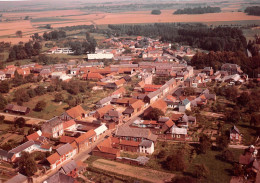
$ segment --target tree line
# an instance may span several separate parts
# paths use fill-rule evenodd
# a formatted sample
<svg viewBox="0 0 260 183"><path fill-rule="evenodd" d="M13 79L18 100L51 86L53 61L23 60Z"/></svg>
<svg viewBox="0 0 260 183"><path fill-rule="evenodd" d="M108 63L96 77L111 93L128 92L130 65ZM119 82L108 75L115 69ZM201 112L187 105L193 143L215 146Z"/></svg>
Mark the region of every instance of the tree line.
<svg viewBox="0 0 260 183"><path fill-rule="evenodd" d="M188 8L180 9L176 10L173 14L198 14L213 13L217 13L221 12L221 11L220 7L216 7L206 6L207 7L202 7Z"/></svg>
<svg viewBox="0 0 260 183"><path fill-rule="evenodd" d="M152 37L160 37L161 41L172 42L176 42L194 47L196 47L211 51L239 51L237 50L245 51L247 46L246 38L244 36L242 31L237 28L223 27L209 28L205 25L199 24L177 24L173 23L167 24L161 24L155 23L157 24L139 25L109 25L108 27L112 30L112 34L115 36L130 35Z"/></svg>
<svg viewBox="0 0 260 183"><path fill-rule="evenodd" d="M48 32L44 32L43 36L44 40L48 41L49 40L57 40L61 38L65 38L66 36L66 32L62 30L53 30L55 31Z"/></svg>
<svg viewBox="0 0 260 183"><path fill-rule="evenodd" d="M21 44L15 45L11 47L9 52L9 56L7 60L8 62L16 60L27 59L32 57L33 56L39 55L41 49L41 45L38 41L34 42L30 41L24 44L23 43Z"/></svg>
<svg viewBox="0 0 260 183"><path fill-rule="evenodd" d="M248 7L243 11L249 15L251 15L260 16L260 6L251 6L253 7Z"/></svg>

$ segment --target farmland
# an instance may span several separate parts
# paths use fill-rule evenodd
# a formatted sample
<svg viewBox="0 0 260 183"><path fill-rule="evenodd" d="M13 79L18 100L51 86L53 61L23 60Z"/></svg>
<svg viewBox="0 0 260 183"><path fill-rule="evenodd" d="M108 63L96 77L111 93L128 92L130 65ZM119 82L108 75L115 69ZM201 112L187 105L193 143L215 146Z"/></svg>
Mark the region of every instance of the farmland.
<svg viewBox="0 0 260 183"><path fill-rule="evenodd" d="M240 24L242 21L242 24L246 24L250 23L258 25L260 24L260 17L247 15L242 12L227 12L215 13L200 15L174 15L172 14L174 10L162 10L160 15L151 15L149 11L137 11L117 13L102 13L104 12L90 13L89 14L85 11L75 10L66 10L62 11L51 11L43 13L42 12L20 13L4 13L3 18L8 19L12 19L16 20L7 22L6 21L0 22L0 41L5 41L15 43L21 41L25 42L29 40L31 35L37 32L41 34L44 32L49 30L41 27L49 24L54 28L69 26L84 25L89 25L124 24L158 23L177 22L198 22L205 23L209 25L228 24ZM16 37L16 31L21 30L23 33L23 38ZM19 17L23 17L28 16L31 18L28 20L19 19Z"/></svg>

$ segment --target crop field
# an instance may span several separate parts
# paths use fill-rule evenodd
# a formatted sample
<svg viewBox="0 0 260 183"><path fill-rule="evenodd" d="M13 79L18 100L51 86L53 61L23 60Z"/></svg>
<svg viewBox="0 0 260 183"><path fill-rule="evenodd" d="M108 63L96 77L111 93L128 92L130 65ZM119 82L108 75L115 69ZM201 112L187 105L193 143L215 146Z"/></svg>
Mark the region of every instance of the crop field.
<svg viewBox="0 0 260 183"><path fill-rule="evenodd" d="M231 9L218 13L205 14L187 15L173 15L174 9L170 10L162 10L160 15L152 15L150 11L137 11L114 13L110 13L98 12L92 13L85 10L69 10L29 12L5 13L3 15L3 20L9 20L0 22L0 41L3 41L15 43L19 43L21 41L25 42L29 40L31 35L37 32L41 35L44 31L49 31L49 29L40 28L48 23L54 28L64 27L68 26L85 25L89 25L93 24L96 25L119 24L163 23L176 22L198 22L205 23L209 25L232 24L252 24L252 23L260 25L260 16L250 16L244 13L230 10L238 7L232 4L225 7ZM16 31L21 30L23 34L22 38L16 36ZM29 16L29 20L24 20L25 16Z"/></svg>
<svg viewBox="0 0 260 183"><path fill-rule="evenodd" d="M125 175L147 181L152 182L158 183L159 182L164 182L164 180L171 180L172 177L174 177L174 174L168 173L163 172L149 169L137 167L120 163L103 159L99 159L93 162L93 166L97 168L115 173Z"/></svg>

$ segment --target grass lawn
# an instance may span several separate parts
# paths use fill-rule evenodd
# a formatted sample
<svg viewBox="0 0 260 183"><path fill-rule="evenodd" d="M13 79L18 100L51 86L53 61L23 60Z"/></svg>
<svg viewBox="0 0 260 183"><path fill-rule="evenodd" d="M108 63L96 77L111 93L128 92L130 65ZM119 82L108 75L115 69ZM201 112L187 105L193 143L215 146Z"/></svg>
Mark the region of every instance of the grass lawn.
<svg viewBox="0 0 260 183"><path fill-rule="evenodd" d="M23 105L28 107L32 110L31 111L27 116L29 116L37 118L45 119L47 120L53 118L54 116L58 116L62 114L66 109L69 106L65 103L57 103L53 101L54 99L54 93L48 93L41 96L38 96L33 98L28 102L24 103ZM47 104L43 111L39 112L37 112L33 110L38 101L41 101L39 100L44 100Z"/></svg>
<svg viewBox="0 0 260 183"><path fill-rule="evenodd" d="M210 150L205 154L201 154L197 155L191 163L188 169L187 170L188 173L192 173L195 164L205 164L206 168L207 166L209 170L209 175L207 180L204 180L204 182L218 183L223 182L221 183L226 183L230 181L232 175L230 173L233 167L232 164L219 160L215 157L220 154L222 153L218 151L214 151ZM236 161L238 161L239 155L244 151L237 149L230 149L233 153Z"/></svg>

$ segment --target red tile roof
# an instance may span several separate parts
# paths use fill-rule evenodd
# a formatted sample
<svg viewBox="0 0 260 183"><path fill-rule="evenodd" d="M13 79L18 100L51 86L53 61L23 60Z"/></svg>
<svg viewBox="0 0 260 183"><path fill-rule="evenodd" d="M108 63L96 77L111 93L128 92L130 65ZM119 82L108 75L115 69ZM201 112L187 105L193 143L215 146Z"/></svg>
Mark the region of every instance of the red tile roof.
<svg viewBox="0 0 260 183"><path fill-rule="evenodd" d="M81 143L82 142L90 140L88 139L96 135L95 131L92 129L87 132L83 134L74 140L78 143Z"/></svg>
<svg viewBox="0 0 260 183"><path fill-rule="evenodd" d="M76 139L74 137L66 136L61 136L60 141L62 143L71 143Z"/></svg>
<svg viewBox="0 0 260 183"><path fill-rule="evenodd" d="M169 120L164 124L168 127L171 128L174 124L175 123L171 120Z"/></svg>
<svg viewBox="0 0 260 183"><path fill-rule="evenodd" d="M66 129L76 124L77 123L73 120L71 120L63 122L63 129Z"/></svg>
<svg viewBox="0 0 260 183"><path fill-rule="evenodd" d="M142 142L131 141L125 140L121 140L119 144L121 145L132 146L136 146L134 147L140 146L138 145Z"/></svg>
<svg viewBox="0 0 260 183"><path fill-rule="evenodd" d="M111 94L114 95L118 95L116 94L126 93L126 91L124 87L122 87L118 89Z"/></svg>
<svg viewBox="0 0 260 183"><path fill-rule="evenodd" d="M67 114L73 118L76 118L82 116L82 114L85 114L87 112L79 105L77 106L72 108L66 111Z"/></svg>
<svg viewBox="0 0 260 183"><path fill-rule="evenodd" d="M167 109L167 103L162 99L160 99L156 101L150 106L153 108L157 108L161 110L165 113Z"/></svg>
<svg viewBox="0 0 260 183"><path fill-rule="evenodd" d="M143 101L139 100L137 100L137 101L131 104L132 108L136 109L144 106L145 105Z"/></svg>
<svg viewBox="0 0 260 183"><path fill-rule="evenodd" d="M96 112L99 113L100 117L103 117L104 115L105 114L110 110L114 108L112 105L107 105L103 107L98 109Z"/></svg>
<svg viewBox="0 0 260 183"><path fill-rule="evenodd" d="M118 86L122 85L126 82L125 79L122 78L122 79L115 81L115 84Z"/></svg>
<svg viewBox="0 0 260 183"><path fill-rule="evenodd" d="M142 124L148 124L146 125L150 124L153 124L154 125L158 124L157 121L154 121L146 120L142 122L144 123Z"/></svg>
<svg viewBox="0 0 260 183"><path fill-rule="evenodd" d="M92 72L88 73L87 78L90 79L100 79L104 78L101 74L97 73L90 73Z"/></svg>
<svg viewBox="0 0 260 183"><path fill-rule="evenodd" d="M38 139L39 138L39 134L36 132L34 132L34 133L27 136L26 138L29 140L33 140L34 141Z"/></svg>
<svg viewBox="0 0 260 183"><path fill-rule="evenodd" d="M57 152L53 154L48 157L47 160L50 164L54 164L55 163L60 159L60 156Z"/></svg>

